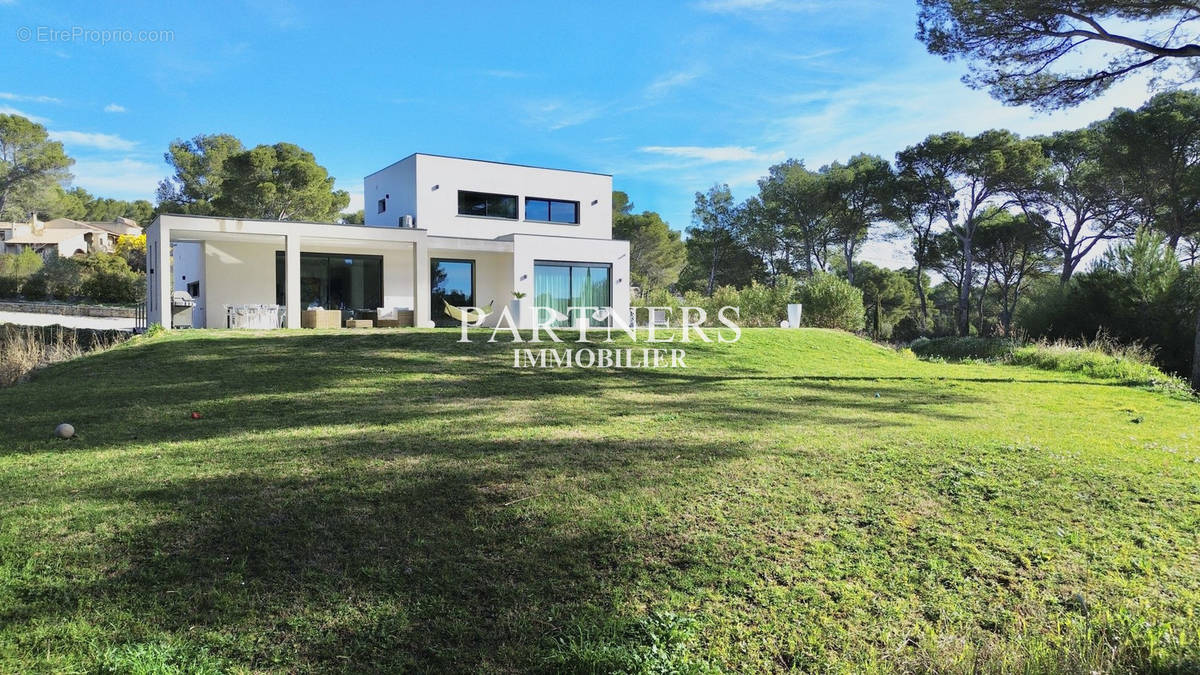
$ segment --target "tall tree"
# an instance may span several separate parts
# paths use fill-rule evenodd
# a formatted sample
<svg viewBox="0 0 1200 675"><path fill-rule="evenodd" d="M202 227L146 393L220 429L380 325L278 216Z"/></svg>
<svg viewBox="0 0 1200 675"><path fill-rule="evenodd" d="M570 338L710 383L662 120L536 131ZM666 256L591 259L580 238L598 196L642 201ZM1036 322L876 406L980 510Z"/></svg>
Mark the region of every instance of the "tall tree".
<svg viewBox="0 0 1200 675"><path fill-rule="evenodd" d="M1013 316L1025 290L1032 281L1052 268L1050 224L1035 214L1015 214L1000 210L986 218L977 235L981 259L996 287L1001 306L999 318L1005 335L1011 337Z"/></svg>
<svg viewBox="0 0 1200 675"><path fill-rule="evenodd" d="M0 218L8 220L26 220L33 211L42 207L53 198L55 188L72 177L68 170L74 161L66 155L60 142L50 140L44 126L18 115L0 114Z"/></svg>
<svg viewBox="0 0 1200 675"><path fill-rule="evenodd" d="M348 192L334 189L334 178L329 175L326 169L317 163L313 154L293 144L278 143L271 146L264 145L230 156L224 163L224 176L219 196L211 202L216 212L230 217L331 222L349 203Z"/></svg>
<svg viewBox="0 0 1200 675"><path fill-rule="evenodd" d="M633 213L633 204L624 192L614 192L613 238L630 241L630 276L643 291L668 287L677 281L687 256L686 247L679 232L670 228L657 212L645 211L639 214Z"/></svg>
<svg viewBox="0 0 1200 675"><path fill-rule="evenodd" d="M745 249L762 261L768 285L774 288L780 275L790 272L790 262L787 255L784 236L785 228L784 223L777 217L778 213L768 209L759 197L755 196L748 199L736 208L735 229L737 237Z"/></svg>
<svg viewBox="0 0 1200 675"><path fill-rule="evenodd" d="M1144 215L1149 223L1164 234L1171 250L1176 250L1181 239L1200 232L1200 93L1177 91L1158 94L1136 111L1121 109L1115 110L1106 123L1108 143L1106 147L1108 165L1112 171L1119 173L1138 195Z"/></svg>
<svg viewBox="0 0 1200 675"><path fill-rule="evenodd" d="M1193 22L1200 18L1200 4L1192 0L918 0L918 36L930 52L950 60L961 58L969 60L969 73L963 80L973 87L988 89L994 97L1010 105L1032 104L1045 109L1074 105L1094 97L1136 71L1149 70L1180 82L1200 78L1200 44ZM1073 70L1071 63L1084 63Z"/></svg>
<svg viewBox="0 0 1200 675"><path fill-rule="evenodd" d="M953 314L953 324L955 331L960 329L961 321L960 316L966 311L961 300L964 294L969 298L971 290L965 257L961 243L953 232L946 230L935 235L932 239L929 247L928 268L939 274L954 291L955 301L948 307L941 303L937 303L946 315Z"/></svg>
<svg viewBox="0 0 1200 675"><path fill-rule="evenodd" d="M884 217L897 226L902 236L908 237L914 260L914 284L918 298L919 311L918 318L919 328L923 332L928 329L929 312L924 280L925 270L933 260L934 239L941 216L942 205L953 200L953 189L944 176L937 172L932 172L906 150L897 154L897 176L892 186L885 204Z"/></svg>
<svg viewBox="0 0 1200 675"><path fill-rule="evenodd" d="M688 230L689 238L696 237L703 240L707 248L707 281L705 293L711 296L716 284L717 272L726 256L735 250L736 242L736 208L728 185L721 184L712 186L706 193L696 192L693 213L693 226Z"/></svg>
<svg viewBox="0 0 1200 675"><path fill-rule="evenodd" d="M196 135L190 140L178 139L171 143L163 158L173 167L173 176L160 181L156 194L159 204L158 212L209 215L213 213L212 203L221 195L222 186L226 177L225 164L230 157L245 151L241 141L229 134Z"/></svg>
<svg viewBox="0 0 1200 675"><path fill-rule="evenodd" d="M38 212L38 216L43 219L67 218L75 220L101 222L112 222L119 218L126 218L134 221L143 226L147 225L153 220L154 206L147 200L126 201L93 196L80 186L67 190L57 185L54 194Z"/></svg>
<svg viewBox="0 0 1200 675"><path fill-rule="evenodd" d="M1200 391L1200 312L1198 312L1196 320L1195 331L1194 348L1192 360L1192 366L1191 385L1194 391Z"/></svg>
<svg viewBox="0 0 1200 675"><path fill-rule="evenodd" d="M876 266L868 262L858 262L854 285L863 291L863 298L872 332L878 337L890 337L890 328L903 318L910 315L916 300L914 285L905 272ZM874 311L877 305L879 310L878 323Z"/></svg>
<svg viewBox="0 0 1200 675"><path fill-rule="evenodd" d="M974 237L987 208L1002 208L1013 200L1012 196L1034 182L1047 163L1037 141L1024 140L1011 132L1003 130L990 130L973 137L954 132L931 136L921 143L903 151L908 161L934 180L948 184L951 190L943 195L939 209L949 231L958 241L962 250L964 281L959 288L960 294L956 317L960 335L967 336L970 332L970 293L974 280Z"/></svg>
<svg viewBox="0 0 1200 675"><path fill-rule="evenodd" d="M1102 148L1107 142L1104 125L1098 124L1083 129L1058 132L1050 136L1037 138L1050 163L1042 179L1015 193L1021 206L1029 216L1044 218L1051 226L1048 235L1061 260L1060 283L1065 285L1085 258L1095 250L1098 244L1127 234L1126 229L1135 213L1135 201L1117 172L1102 164Z"/></svg>
<svg viewBox="0 0 1200 675"><path fill-rule="evenodd" d="M851 158L845 166L835 162L820 171L826 176L827 204L846 268L848 281L854 285L854 260L862 244L867 240L870 226L883 218L893 175L890 164L880 157L862 154Z"/></svg>
<svg viewBox="0 0 1200 675"><path fill-rule="evenodd" d="M802 160L790 159L770 168L767 176L759 180L759 198L764 210L764 217L778 226L782 256L788 267L794 270L799 265L808 276L827 269L829 252L834 233L825 186L826 176L806 169Z"/></svg>

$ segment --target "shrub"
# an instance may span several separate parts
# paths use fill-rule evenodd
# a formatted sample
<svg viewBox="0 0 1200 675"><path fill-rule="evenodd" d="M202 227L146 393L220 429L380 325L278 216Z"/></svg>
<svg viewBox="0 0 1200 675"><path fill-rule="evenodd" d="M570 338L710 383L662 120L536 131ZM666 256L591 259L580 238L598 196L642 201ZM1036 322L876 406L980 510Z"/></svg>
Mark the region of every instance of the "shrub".
<svg viewBox="0 0 1200 675"><path fill-rule="evenodd" d="M854 287L844 280L831 274L822 273L805 280L798 289L798 297L803 306L803 320L807 325L844 330L853 332L861 330L865 324L865 314L862 291Z"/></svg>
<svg viewBox="0 0 1200 675"><path fill-rule="evenodd" d="M26 296L36 299L52 298L62 300L74 298L80 295L85 269L84 263L72 258L53 258L45 263L43 267L26 281L22 289Z"/></svg>
<svg viewBox="0 0 1200 675"><path fill-rule="evenodd" d="M919 338L909 346L917 355L923 358L933 357L951 360L973 359L1000 360L1009 359L1018 345L1012 340L1006 338L956 337L945 337L931 339Z"/></svg>
<svg viewBox="0 0 1200 675"><path fill-rule="evenodd" d="M1190 387L1181 379L1165 374L1154 365L1155 352L1138 343L1124 345L1103 334L1090 341L1072 342L1058 340L1053 342L1044 340L1022 345L1008 338L951 337L930 339L919 338L908 347L920 358L955 360L980 359L1033 367L1043 370L1081 373L1091 377L1120 380L1125 383L1147 385L1174 395L1190 396Z"/></svg>
<svg viewBox="0 0 1200 675"><path fill-rule="evenodd" d="M125 259L117 255L99 253L88 257L84 262L88 274L80 287L80 294L93 302L134 303L141 297L144 286L144 277L130 269Z"/></svg>
<svg viewBox="0 0 1200 675"><path fill-rule="evenodd" d="M30 249L27 249L18 254L0 254L0 275L24 279L36 272L43 266L43 260L41 256Z"/></svg>
<svg viewBox="0 0 1200 675"><path fill-rule="evenodd" d="M20 286L20 292L23 297L32 300L41 300L49 298L49 289L46 277L40 274L35 274L24 281Z"/></svg>
<svg viewBox="0 0 1200 675"><path fill-rule="evenodd" d="M910 342L921 336L921 332L917 320L909 315L900 319L895 325L891 333L891 338L896 341L903 342Z"/></svg>
<svg viewBox="0 0 1200 675"><path fill-rule="evenodd" d="M797 291L797 285L794 279L785 276L777 279L775 287L760 285L755 282L740 291L741 325L764 327L778 326L787 316L787 304L794 301Z"/></svg>
<svg viewBox="0 0 1200 675"><path fill-rule="evenodd" d="M116 243L114 253L124 259L130 269L136 272L146 272L146 236L142 235L120 235Z"/></svg>
<svg viewBox="0 0 1200 675"><path fill-rule="evenodd" d="M1195 336L1196 309L1200 304L1200 268L1179 268L1177 261L1150 245L1157 241L1143 236L1133 244L1120 245L1101 264L1086 272L1076 274L1065 288L1051 288L1030 296L1030 301L1018 316L1019 325L1028 335L1049 340L1081 341L1102 332L1123 344L1141 343L1155 346L1157 354L1156 363L1165 370L1179 374L1190 373Z"/></svg>
<svg viewBox="0 0 1200 675"><path fill-rule="evenodd" d="M19 296L22 279L14 276L4 275L0 275L0 298L14 298Z"/></svg>

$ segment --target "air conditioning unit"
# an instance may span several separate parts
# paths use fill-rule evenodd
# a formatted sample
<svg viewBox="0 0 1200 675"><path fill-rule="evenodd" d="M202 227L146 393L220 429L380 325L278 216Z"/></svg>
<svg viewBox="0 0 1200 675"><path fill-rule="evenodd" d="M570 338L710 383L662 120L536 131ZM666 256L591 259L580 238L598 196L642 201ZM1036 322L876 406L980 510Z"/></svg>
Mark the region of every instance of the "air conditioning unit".
<svg viewBox="0 0 1200 675"><path fill-rule="evenodd" d="M415 221L413 215L405 215L400 218L400 227L405 228L415 228Z"/></svg>

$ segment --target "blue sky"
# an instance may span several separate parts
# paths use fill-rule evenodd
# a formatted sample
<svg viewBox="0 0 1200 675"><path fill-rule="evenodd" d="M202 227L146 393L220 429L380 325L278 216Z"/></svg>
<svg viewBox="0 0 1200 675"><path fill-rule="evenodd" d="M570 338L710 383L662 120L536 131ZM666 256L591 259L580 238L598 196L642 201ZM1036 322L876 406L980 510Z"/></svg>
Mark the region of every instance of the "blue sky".
<svg viewBox="0 0 1200 675"><path fill-rule="evenodd" d="M1132 81L1077 109L1048 116L1003 106L958 82L964 67L934 58L914 39L915 3L907 0L699 0L692 2L561 2L358 3L237 1L204 3L199 11L174 3L1 1L0 112L20 112L45 124L77 160L74 182L96 194L120 198L152 198L155 185L169 171L161 157L171 139L204 133L231 132L248 145L289 141L311 150L361 208L362 176L416 151L612 173L615 188L629 192L637 208L657 210L677 229L688 227L694 191L727 181L739 199L748 196L768 166L787 157L803 158L811 168L864 151L887 156L933 132L1004 127L1027 134L1080 126L1108 114L1114 106L1138 106L1149 96L1143 82ZM157 42L99 42L92 38L50 39L46 31L94 30L171 31ZM875 243L866 257L890 264L905 264L901 251Z"/></svg>

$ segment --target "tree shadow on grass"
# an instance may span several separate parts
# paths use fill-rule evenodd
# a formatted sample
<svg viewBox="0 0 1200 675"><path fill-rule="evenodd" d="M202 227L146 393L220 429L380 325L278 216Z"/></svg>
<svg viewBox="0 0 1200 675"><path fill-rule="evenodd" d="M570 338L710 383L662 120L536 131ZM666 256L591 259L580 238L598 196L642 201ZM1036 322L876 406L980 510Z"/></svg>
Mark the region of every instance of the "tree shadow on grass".
<svg viewBox="0 0 1200 675"><path fill-rule="evenodd" d="M872 427L908 425L921 418L951 421L966 419L950 407L977 399L929 378L883 378L731 372L561 369L513 370L505 347L456 343L446 334L398 334L363 336L337 335L167 340L109 352L49 369L34 382L21 388L21 405L10 405L7 452L41 451L49 431L60 421L71 421L87 446L198 440L297 427L352 423L370 428L419 418L431 424L486 422L492 416L508 416L515 406L527 404L543 410L537 424L564 426L594 425L622 415L677 415L699 423L734 430L810 422ZM576 404L583 398L588 403L563 411L560 400ZM0 391L0 404L17 393ZM74 380L78 386L61 387L62 379ZM201 420L189 420L191 412L200 412Z"/></svg>
<svg viewBox="0 0 1200 675"><path fill-rule="evenodd" d="M626 494L739 455L718 445L604 443L581 451L565 443L456 443L446 449L460 461L410 461L400 452L392 462L365 464L357 444L350 439L314 454L311 474L272 477L268 471L140 484L123 481L96 482L68 498L122 504L141 515L84 557L106 561L111 568L92 580L61 584L33 575L12 584L17 603L0 611L0 623L50 626L81 621L103 628L105 642L135 644L167 640L209 650L217 657L246 667L330 671L522 671L547 667L542 649L579 614L604 613L648 557L673 555L671 545L649 540L638 524L610 518L564 518L554 514L568 505L542 511L530 498L557 501L557 494L530 495L526 480L568 471L589 483L588 495L599 497ZM603 455L605 462L585 461L583 453ZM439 439L425 438L420 443L434 448Z"/></svg>

